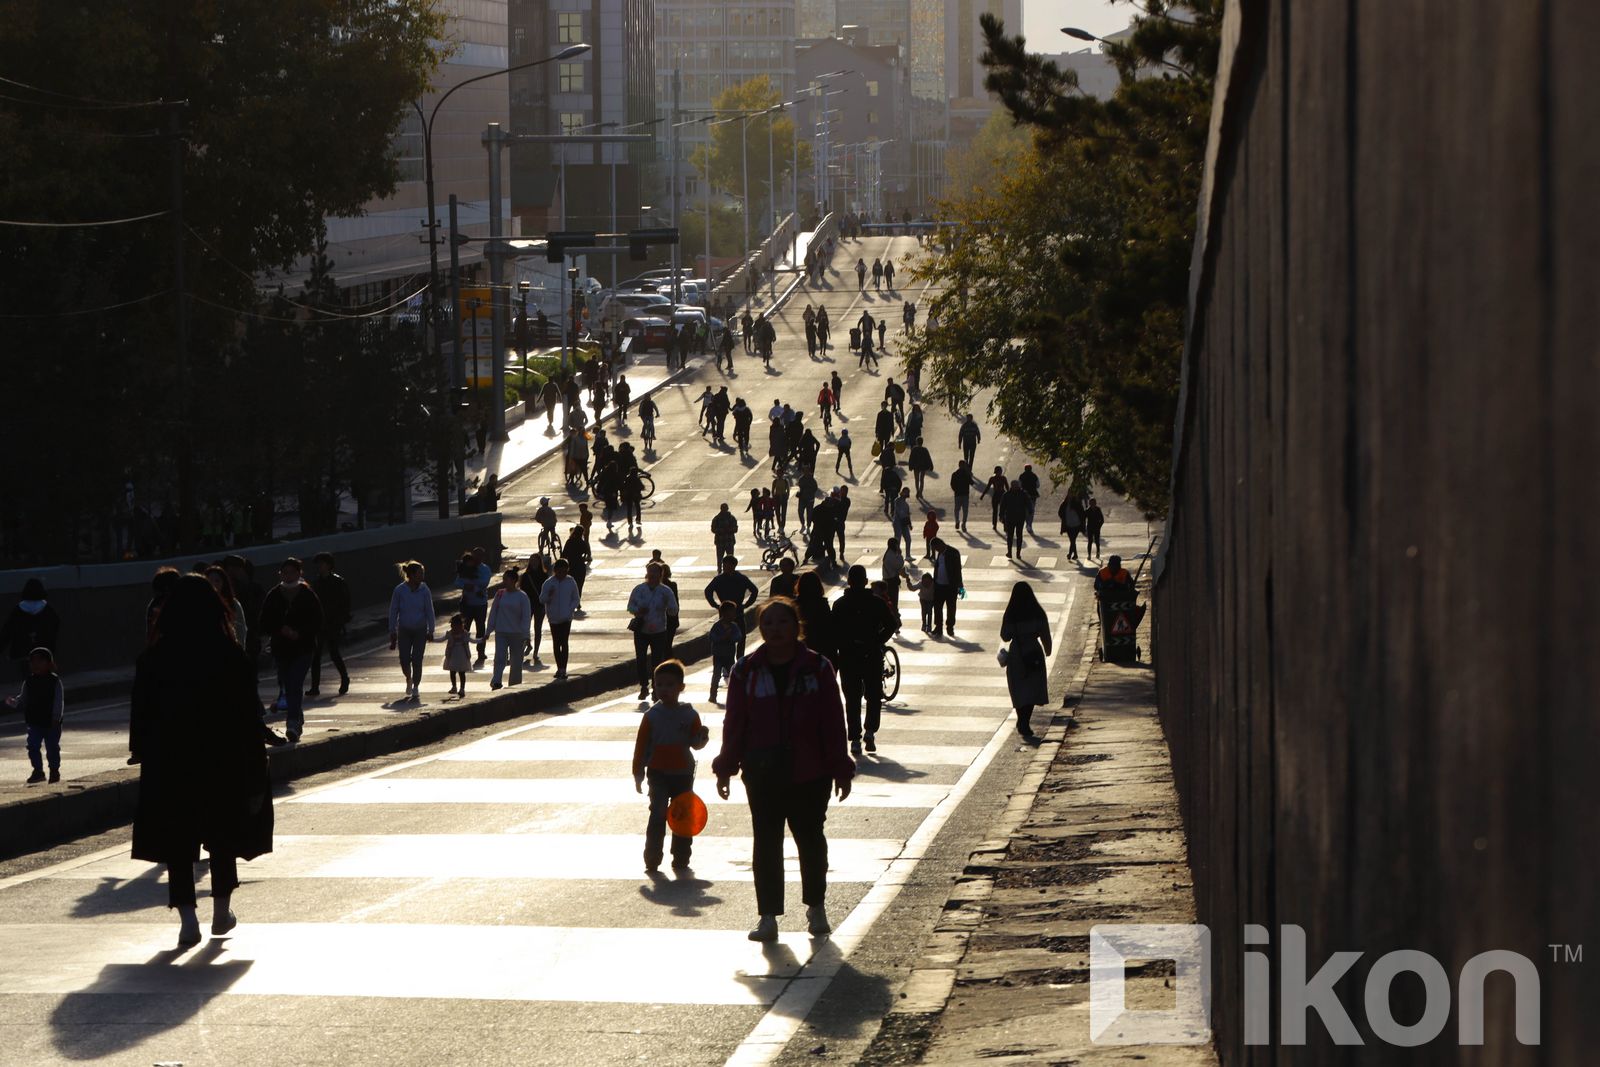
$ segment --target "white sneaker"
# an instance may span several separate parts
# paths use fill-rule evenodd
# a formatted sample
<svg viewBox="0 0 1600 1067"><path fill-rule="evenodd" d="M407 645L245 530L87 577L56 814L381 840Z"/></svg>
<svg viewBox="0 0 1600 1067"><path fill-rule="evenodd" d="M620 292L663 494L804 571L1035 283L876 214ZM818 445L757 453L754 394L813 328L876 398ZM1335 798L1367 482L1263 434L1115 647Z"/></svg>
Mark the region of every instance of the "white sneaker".
<svg viewBox="0 0 1600 1067"><path fill-rule="evenodd" d="M767 943L775 942L778 937L778 929L775 916L769 915L762 915L759 919L757 926L747 934L747 938L752 941Z"/></svg>
<svg viewBox="0 0 1600 1067"><path fill-rule="evenodd" d="M807 911L808 931L815 937L827 936L831 931L831 925L827 917L823 905L808 906Z"/></svg>

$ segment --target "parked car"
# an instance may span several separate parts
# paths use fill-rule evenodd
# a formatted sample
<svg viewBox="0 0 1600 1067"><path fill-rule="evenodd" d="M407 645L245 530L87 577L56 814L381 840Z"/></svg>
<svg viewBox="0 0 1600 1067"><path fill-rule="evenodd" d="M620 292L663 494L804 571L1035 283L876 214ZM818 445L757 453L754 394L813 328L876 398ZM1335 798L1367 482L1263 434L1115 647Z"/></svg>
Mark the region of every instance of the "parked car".
<svg viewBox="0 0 1600 1067"><path fill-rule="evenodd" d="M668 319L662 317L646 315L627 318L622 323L621 333L624 338L632 338L631 351L640 353L655 350L666 352L675 339L674 327Z"/></svg>
<svg viewBox="0 0 1600 1067"><path fill-rule="evenodd" d="M668 297L654 293L630 292L612 293L602 301L598 309L601 318L615 318L641 314L647 315L663 313L673 305Z"/></svg>
<svg viewBox="0 0 1600 1067"><path fill-rule="evenodd" d="M704 308L685 304L676 306L673 311L672 320L674 328L691 323L707 322L708 330L708 347L715 349L726 326L720 318L710 316Z"/></svg>

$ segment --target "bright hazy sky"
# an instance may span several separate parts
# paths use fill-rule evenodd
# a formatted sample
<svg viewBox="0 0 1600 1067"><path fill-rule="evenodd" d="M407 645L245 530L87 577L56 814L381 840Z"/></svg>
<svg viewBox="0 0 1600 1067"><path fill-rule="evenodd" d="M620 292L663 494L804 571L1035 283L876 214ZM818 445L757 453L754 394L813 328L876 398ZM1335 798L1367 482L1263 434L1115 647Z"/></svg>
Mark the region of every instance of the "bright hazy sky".
<svg viewBox="0 0 1600 1067"><path fill-rule="evenodd" d="M1074 40L1058 32L1062 26L1076 26L1102 36L1126 27L1135 11L1131 4L1123 3L1113 5L1105 0L1023 0L1023 26L1020 31L1025 35L1030 51L1056 53L1089 47L1087 43Z"/></svg>

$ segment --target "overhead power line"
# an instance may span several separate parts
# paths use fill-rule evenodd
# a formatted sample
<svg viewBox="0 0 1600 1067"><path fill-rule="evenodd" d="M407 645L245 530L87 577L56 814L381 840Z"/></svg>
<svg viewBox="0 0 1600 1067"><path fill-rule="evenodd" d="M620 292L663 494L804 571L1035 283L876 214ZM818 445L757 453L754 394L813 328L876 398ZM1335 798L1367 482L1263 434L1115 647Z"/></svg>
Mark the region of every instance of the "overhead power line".
<svg viewBox="0 0 1600 1067"><path fill-rule="evenodd" d="M15 313L0 313L0 319L36 319L69 317L93 314L134 306L164 297L170 294L171 290L167 289L123 302L90 308L53 312Z"/></svg>
<svg viewBox="0 0 1600 1067"><path fill-rule="evenodd" d="M110 101L51 90L14 79L0 76L0 83L63 100L72 102L94 109L126 109L170 106L187 101L152 100L148 101ZM44 104L48 101L25 101L23 102Z"/></svg>
<svg viewBox="0 0 1600 1067"><path fill-rule="evenodd" d="M126 224L144 221L169 215L169 211L160 211L143 215L116 219L90 221L62 222L12 220L0 219L0 225L29 228L88 228Z"/></svg>

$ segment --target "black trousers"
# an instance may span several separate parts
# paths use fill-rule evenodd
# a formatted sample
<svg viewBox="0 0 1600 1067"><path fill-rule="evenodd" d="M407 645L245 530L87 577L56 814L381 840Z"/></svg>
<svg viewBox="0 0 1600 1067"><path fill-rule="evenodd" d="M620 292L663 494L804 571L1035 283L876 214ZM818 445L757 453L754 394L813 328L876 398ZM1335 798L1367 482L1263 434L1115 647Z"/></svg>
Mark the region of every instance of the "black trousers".
<svg viewBox="0 0 1600 1067"><path fill-rule="evenodd" d="M570 648L570 635L572 624L571 620L564 622L558 622L551 620L549 624L551 644L557 672L566 673Z"/></svg>
<svg viewBox="0 0 1600 1067"><path fill-rule="evenodd" d="M349 677L343 657L341 647L344 636L343 629L334 632L323 634L318 640L313 654L311 674L311 688L315 690L320 688L321 668L325 650L332 664L338 673L342 684L348 682Z"/></svg>
<svg viewBox="0 0 1600 1067"><path fill-rule="evenodd" d="M167 862L169 904L171 908L196 906L196 883L193 863L185 860ZM213 897L231 894L239 884L236 857L229 855L209 855Z"/></svg>
<svg viewBox="0 0 1600 1067"><path fill-rule="evenodd" d="M809 782L755 785L747 777L744 782L752 823L752 864L759 915L779 915L784 913L784 889L783 835L786 824L796 844L802 881L802 902L808 906L820 906L825 902L828 859L824 827L832 782L826 776Z"/></svg>
<svg viewBox="0 0 1600 1067"><path fill-rule="evenodd" d="M1020 555L1023 548L1024 536L1024 524L1007 522L1004 530L1007 541L1007 551L1008 557L1014 551Z"/></svg>
<svg viewBox="0 0 1600 1067"><path fill-rule="evenodd" d="M953 585L935 585L935 594L934 623L936 629L947 629L953 633L956 616L956 605L958 597L958 588Z"/></svg>
<svg viewBox="0 0 1600 1067"><path fill-rule="evenodd" d="M648 685L653 675L655 667L671 655L672 633L666 630L654 634L639 632L633 633L636 662L637 679L641 687Z"/></svg>
<svg viewBox="0 0 1600 1067"><path fill-rule="evenodd" d="M803 497L799 499L797 506L797 519L803 529L808 528L810 524L813 502L814 501Z"/></svg>
<svg viewBox="0 0 1600 1067"><path fill-rule="evenodd" d="M537 591L531 599L534 606L531 625L532 637L531 645L525 650L529 656L536 656L542 643L546 615L546 611L539 601L538 602Z"/></svg>
<svg viewBox="0 0 1600 1067"><path fill-rule="evenodd" d="M851 742L859 741L864 733L874 735L879 731L883 696L883 663L880 657L875 664L871 661L853 661L841 665L840 678L845 698L848 736ZM863 725L861 709L863 696L866 704L866 717Z"/></svg>

